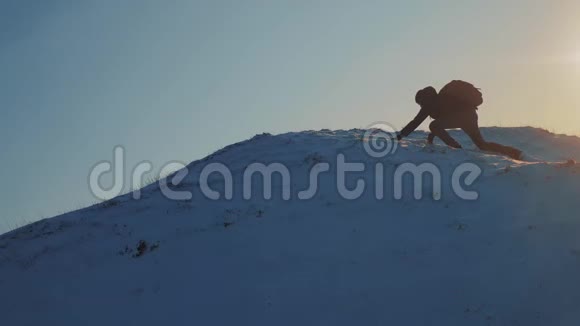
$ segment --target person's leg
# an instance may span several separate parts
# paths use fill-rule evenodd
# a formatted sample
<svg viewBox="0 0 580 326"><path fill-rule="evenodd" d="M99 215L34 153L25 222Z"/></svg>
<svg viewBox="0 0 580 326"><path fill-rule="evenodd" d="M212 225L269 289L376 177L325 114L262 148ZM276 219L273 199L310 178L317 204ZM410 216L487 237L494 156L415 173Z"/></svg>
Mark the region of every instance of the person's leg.
<svg viewBox="0 0 580 326"><path fill-rule="evenodd" d="M428 144L433 144L435 136L431 133L429 133L427 139Z"/></svg>
<svg viewBox="0 0 580 326"><path fill-rule="evenodd" d="M431 123L429 127L431 132L432 138L438 137L447 145L454 148L461 148L461 145L454 139L453 139L446 130L447 129L461 128L461 124L458 120L451 117L441 118L435 120Z"/></svg>
<svg viewBox="0 0 580 326"><path fill-rule="evenodd" d="M466 133L472 140L479 149L483 150L497 153L508 156L515 159L521 159L522 152L515 148L491 142L486 142L480 132L477 120L477 115L475 115L475 119L472 118L470 121L466 121L465 125L462 128Z"/></svg>
<svg viewBox="0 0 580 326"><path fill-rule="evenodd" d="M514 159L521 160L522 158L522 151L513 147L503 145L491 142L487 142L488 151L490 151L502 154L510 157Z"/></svg>

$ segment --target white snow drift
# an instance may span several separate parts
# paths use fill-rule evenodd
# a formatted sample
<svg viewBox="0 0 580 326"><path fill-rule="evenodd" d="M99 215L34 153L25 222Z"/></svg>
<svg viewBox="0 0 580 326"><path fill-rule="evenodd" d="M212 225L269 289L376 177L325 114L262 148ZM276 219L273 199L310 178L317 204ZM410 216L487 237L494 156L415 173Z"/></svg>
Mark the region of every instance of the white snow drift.
<svg viewBox="0 0 580 326"><path fill-rule="evenodd" d="M307 132L257 136L188 165L189 175L175 190L192 189L193 199L185 201L166 200L156 183L143 189L141 200L134 200L128 195L82 210L32 224L0 236L0 319L3 325L445 325L580 325L580 165L567 159L580 160L580 141L577 137L560 136L532 128L488 128L483 131L487 139L515 146L540 159L536 162L522 162L472 150L453 150L441 145L427 146L424 132L402 142L396 154L379 159L366 155L362 145L364 130ZM441 170L445 183L439 200L413 198L410 178L402 200L393 199L390 179L385 178L385 198L377 200L372 187L357 200L345 200L337 193L333 173L320 178L318 193L310 200L298 200L295 193L308 187L309 168L318 162L332 162L340 152L350 161L364 162L370 169L349 177L350 187L358 178L372 173L371 167L379 161L392 170L402 163L434 162ZM292 171L292 200L284 200L275 187L271 201L257 195L245 201L236 183L232 200L209 200L196 189L200 171L211 162L224 163L233 173L234 180L241 180L243 169L253 162L281 162ZM465 201L454 195L449 186L451 169L464 162L476 163L484 172L471 188L480 194L478 201ZM211 186L222 192L223 179L215 178ZM460 132L452 134L469 146ZM255 179L258 194L261 180ZM424 191L431 189L426 181Z"/></svg>

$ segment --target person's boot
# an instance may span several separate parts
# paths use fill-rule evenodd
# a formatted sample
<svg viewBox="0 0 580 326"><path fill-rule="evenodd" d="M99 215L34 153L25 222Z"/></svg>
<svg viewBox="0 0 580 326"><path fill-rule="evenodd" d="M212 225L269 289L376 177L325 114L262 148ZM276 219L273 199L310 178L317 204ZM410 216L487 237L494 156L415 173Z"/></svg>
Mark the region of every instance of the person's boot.
<svg viewBox="0 0 580 326"><path fill-rule="evenodd" d="M520 150L514 148L510 150L509 156L514 159L517 160L523 161L525 160L524 153Z"/></svg>

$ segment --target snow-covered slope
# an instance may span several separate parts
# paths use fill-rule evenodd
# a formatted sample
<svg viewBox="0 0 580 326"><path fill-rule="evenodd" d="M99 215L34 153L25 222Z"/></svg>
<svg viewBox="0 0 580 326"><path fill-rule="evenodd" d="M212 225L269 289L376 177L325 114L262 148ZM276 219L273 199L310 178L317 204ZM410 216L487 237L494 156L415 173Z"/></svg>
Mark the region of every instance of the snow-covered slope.
<svg viewBox="0 0 580 326"><path fill-rule="evenodd" d="M175 201L164 198L157 183L144 188L142 200L134 200L128 195L82 210L32 224L0 236L0 317L4 325L402 325L580 325L580 165L566 159L580 160L580 138L557 136L534 128L488 128L483 131L487 139L521 148L546 162L520 162L481 152L426 145L422 131L401 142L396 153L380 159L369 157L363 149L365 130L306 132L259 136L228 147L189 166L189 176L176 188L193 190L193 200ZM354 188L356 176L372 181L375 163L385 164L385 198L377 200L372 182L361 198L344 200L336 190L336 176L332 171L320 176L318 193L310 200L297 200L296 192L306 189L309 169L318 162L335 164L338 153L344 154L347 161L366 163L365 173L354 173L347 179L349 188ZM403 199L392 198L392 171L405 162L432 162L441 168L443 179L442 199L413 199L408 177ZM280 179L274 178L273 199L267 200L256 194L252 200L242 199L242 172L251 162L282 163L291 171L292 200L282 200ZM208 200L197 188L200 171L210 162L220 162L231 168L235 183L233 200ZM479 191L479 200L463 201L451 191L449 181L452 170L462 162L474 162L483 169L483 174L470 189ZM218 190L223 180L214 176L209 183ZM453 134L465 144L469 144L460 132ZM432 185L424 184L426 195Z"/></svg>

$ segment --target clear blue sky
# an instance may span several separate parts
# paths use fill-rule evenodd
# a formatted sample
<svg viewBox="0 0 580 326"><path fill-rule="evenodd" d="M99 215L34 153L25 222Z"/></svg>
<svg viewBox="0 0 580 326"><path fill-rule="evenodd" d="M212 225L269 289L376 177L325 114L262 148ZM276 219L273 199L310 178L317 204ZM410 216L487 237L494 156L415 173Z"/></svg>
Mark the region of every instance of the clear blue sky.
<svg viewBox="0 0 580 326"><path fill-rule="evenodd" d="M384 120L401 127L417 110L412 98L417 89L430 84L439 87L452 78L467 79L483 89L487 98L480 121L488 125L534 125L569 133L579 132L578 91L580 55L579 6L576 1L535 1L531 0L477 1L192 1L103 0L85 1L1 0L0 5L0 150L1 156L0 233L23 223L95 202L88 190L87 177L91 165L111 157L114 145L123 145L128 151L128 165L148 159L157 167L170 160L188 162L205 156L222 147L263 132L276 133L308 129L365 127L373 121Z"/></svg>

